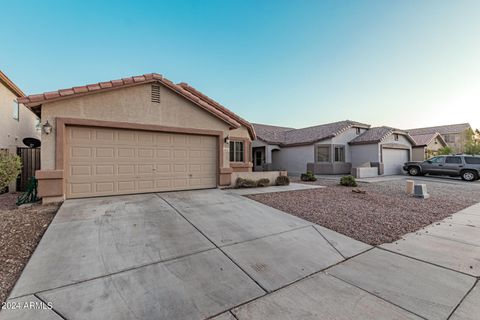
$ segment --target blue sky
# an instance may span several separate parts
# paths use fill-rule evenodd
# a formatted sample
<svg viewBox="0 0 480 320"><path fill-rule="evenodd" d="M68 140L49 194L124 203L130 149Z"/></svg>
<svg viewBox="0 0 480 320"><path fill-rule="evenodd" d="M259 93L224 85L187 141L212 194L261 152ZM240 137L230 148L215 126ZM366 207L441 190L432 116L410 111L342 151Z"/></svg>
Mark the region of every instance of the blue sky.
<svg viewBox="0 0 480 320"><path fill-rule="evenodd" d="M174 82L187 82L252 122L299 127L346 119L403 128L469 122L475 127L480 127L480 1L382 1L359 0L343 1L251 1L245 0L147 1L0 1L0 33L1 37L0 68L28 94L157 71Z"/></svg>

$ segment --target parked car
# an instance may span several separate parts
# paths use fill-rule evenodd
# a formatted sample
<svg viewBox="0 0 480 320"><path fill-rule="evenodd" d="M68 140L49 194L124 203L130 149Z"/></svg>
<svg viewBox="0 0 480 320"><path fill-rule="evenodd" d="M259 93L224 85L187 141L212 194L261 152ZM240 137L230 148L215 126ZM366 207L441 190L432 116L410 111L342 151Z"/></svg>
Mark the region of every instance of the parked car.
<svg viewBox="0 0 480 320"><path fill-rule="evenodd" d="M413 176L429 174L430 175L443 175L455 177L459 176L466 181L474 181L480 179L480 156L462 155L450 155L448 156L437 156L422 162L406 162L403 167L403 170L407 171L408 174Z"/></svg>

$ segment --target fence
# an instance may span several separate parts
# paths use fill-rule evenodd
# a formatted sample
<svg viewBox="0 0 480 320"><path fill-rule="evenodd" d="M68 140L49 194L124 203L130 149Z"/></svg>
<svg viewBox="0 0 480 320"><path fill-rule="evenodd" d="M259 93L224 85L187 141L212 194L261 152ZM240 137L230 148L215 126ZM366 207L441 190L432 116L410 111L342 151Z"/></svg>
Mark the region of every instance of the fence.
<svg viewBox="0 0 480 320"><path fill-rule="evenodd" d="M19 155L21 159L22 164L22 168L21 173L17 179L17 191L22 192L26 190L27 184L30 178L34 176L36 170L40 170L40 148L33 148L17 147L17 155Z"/></svg>

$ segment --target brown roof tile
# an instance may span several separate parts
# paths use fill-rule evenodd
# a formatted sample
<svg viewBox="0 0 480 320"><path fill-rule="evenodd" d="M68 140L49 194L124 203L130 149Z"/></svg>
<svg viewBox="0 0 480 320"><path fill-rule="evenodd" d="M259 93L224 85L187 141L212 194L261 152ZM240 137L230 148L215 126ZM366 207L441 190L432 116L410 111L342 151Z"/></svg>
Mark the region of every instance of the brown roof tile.
<svg viewBox="0 0 480 320"><path fill-rule="evenodd" d="M191 86L184 82L177 84L184 90L195 97L213 106L220 111L225 113L246 127L248 130L252 139L256 139L256 135L254 127L251 123L244 119L239 116L216 101L205 95Z"/></svg>
<svg viewBox="0 0 480 320"><path fill-rule="evenodd" d="M352 145L359 144L367 144L378 143L382 141L390 135L394 133L403 134L414 146L415 142L409 134L405 131L398 129L390 127L384 126L379 127L375 127L371 128L355 138L348 143Z"/></svg>
<svg viewBox="0 0 480 320"><path fill-rule="evenodd" d="M159 74L153 74L149 74L114 80L65 89L61 89L57 91L40 94L25 96L18 99L19 102L24 104L31 108L37 107L46 102L54 101L67 98L72 98L81 95L121 88L125 86L129 86L153 82L158 82L162 84L196 104L200 107L221 119L230 125L231 128L238 128L243 120L246 124L250 124L224 107L220 107L209 98L199 93L194 94L180 85L177 85Z"/></svg>
<svg viewBox="0 0 480 320"><path fill-rule="evenodd" d="M464 131L470 128L471 130L471 127L469 123L462 123L460 124L456 124L439 126L431 127L419 128L404 130L410 133L411 135L415 135L433 133L448 134L459 133Z"/></svg>
<svg viewBox="0 0 480 320"><path fill-rule="evenodd" d="M440 133L436 132L434 133L423 134L415 135L411 135L411 136L415 142L416 147L417 146L426 146L432 142L435 138L437 138L441 141L443 145L447 145Z"/></svg>
<svg viewBox="0 0 480 320"><path fill-rule="evenodd" d="M349 120L319 125L298 129L265 125L259 124L254 124L259 139L272 144L276 144L286 146L309 144L315 143L335 136L352 127L360 127L369 128L369 125Z"/></svg>

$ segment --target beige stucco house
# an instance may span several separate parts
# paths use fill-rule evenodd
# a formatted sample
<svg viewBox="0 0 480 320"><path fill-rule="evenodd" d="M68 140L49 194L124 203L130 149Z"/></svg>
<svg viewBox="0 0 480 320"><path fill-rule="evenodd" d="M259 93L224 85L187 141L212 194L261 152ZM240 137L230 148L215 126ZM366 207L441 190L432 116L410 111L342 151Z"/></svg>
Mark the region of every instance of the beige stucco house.
<svg viewBox="0 0 480 320"><path fill-rule="evenodd" d="M430 127L411 129L406 130L412 136L429 134L440 133L444 139L448 146L452 148L455 153L463 153L465 150L465 146L469 138L473 131L469 123L463 123L457 124Z"/></svg>
<svg viewBox="0 0 480 320"><path fill-rule="evenodd" d="M414 135L411 135L415 142L415 144L412 148L412 161L422 161L432 157L438 154L438 150L447 146L446 142L440 133L436 132L434 133Z"/></svg>
<svg viewBox="0 0 480 320"><path fill-rule="evenodd" d="M209 188L230 184L232 171L251 171L250 145L255 136L254 128L249 123L221 105L184 83L176 84L156 73L138 76L29 96L19 100L41 117L42 129L42 141L41 170L36 173L39 183L39 192L45 202L74 198L178 190ZM52 127L51 133L46 133L48 126Z"/></svg>
<svg viewBox="0 0 480 320"><path fill-rule="evenodd" d="M0 149L7 149L12 153L16 153L16 147L24 147L22 140L27 137L40 138L40 131L36 129L39 119L34 113L22 104L17 101L18 98L24 96L24 94L4 73L0 71L0 125L1 129L0 140Z"/></svg>

